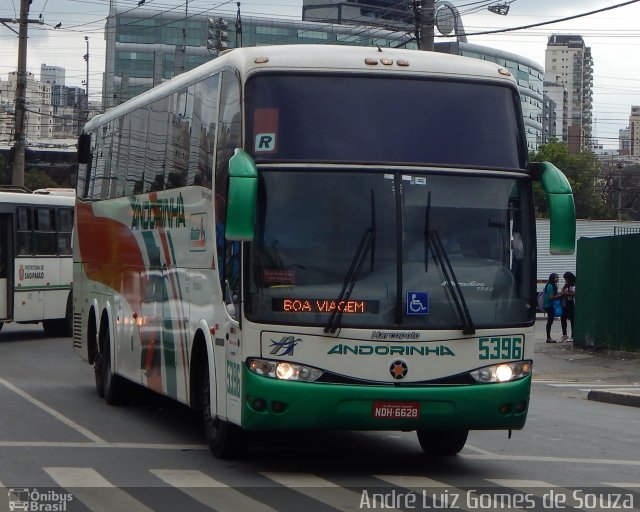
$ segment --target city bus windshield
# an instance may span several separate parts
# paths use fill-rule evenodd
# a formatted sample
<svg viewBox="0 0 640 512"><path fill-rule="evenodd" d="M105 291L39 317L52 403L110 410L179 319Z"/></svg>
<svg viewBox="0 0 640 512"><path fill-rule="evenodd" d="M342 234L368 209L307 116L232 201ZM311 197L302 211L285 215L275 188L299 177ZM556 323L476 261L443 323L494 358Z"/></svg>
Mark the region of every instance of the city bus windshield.
<svg viewBox="0 0 640 512"><path fill-rule="evenodd" d="M293 169L279 170L266 168L260 172L256 236L250 247L245 284L245 313L250 320L271 323L315 325L333 329L345 326L378 328L405 327L420 329L462 329L514 325L530 322L533 314L530 304L534 260L529 256L534 250L534 232L531 224L530 183L524 178L435 174L394 171L329 171Z"/></svg>
<svg viewBox="0 0 640 512"><path fill-rule="evenodd" d="M341 162L414 163L458 167L524 169L526 160L526 143L518 121L521 116L518 97L515 90L503 84L417 78L373 77L368 76L286 75L257 75L247 83L246 96L247 128L247 147L257 162Z"/></svg>

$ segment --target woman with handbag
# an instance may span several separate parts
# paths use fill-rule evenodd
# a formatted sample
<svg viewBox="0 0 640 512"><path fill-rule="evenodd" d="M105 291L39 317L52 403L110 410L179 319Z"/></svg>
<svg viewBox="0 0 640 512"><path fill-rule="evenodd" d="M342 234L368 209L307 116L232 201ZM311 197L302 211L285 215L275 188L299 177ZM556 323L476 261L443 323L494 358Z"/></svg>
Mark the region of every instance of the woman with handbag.
<svg viewBox="0 0 640 512"><path fill-rule="evenodd" d="M546 332L546 343L557 343L557 341L551 338L551 327L556 316L562 316L561 313L557 315L554 306L554 301L561 299L562 294L558 292L558 287L557 285L559 278L557 273L551 273L544 289L544 310L547 315Z"/></svg>

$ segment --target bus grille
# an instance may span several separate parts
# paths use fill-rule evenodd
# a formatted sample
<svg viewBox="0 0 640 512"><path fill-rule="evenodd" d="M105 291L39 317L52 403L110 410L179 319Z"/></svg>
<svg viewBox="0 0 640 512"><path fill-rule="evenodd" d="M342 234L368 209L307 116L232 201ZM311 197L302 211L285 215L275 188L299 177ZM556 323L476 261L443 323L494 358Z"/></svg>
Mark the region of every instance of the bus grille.
<svg viewBox="0 0 640 512"><path fill-rule="evenodd" d="M74 313L73 318L73 347L76 349L80 349L82 346L82 319L80 313Z"/></svg>

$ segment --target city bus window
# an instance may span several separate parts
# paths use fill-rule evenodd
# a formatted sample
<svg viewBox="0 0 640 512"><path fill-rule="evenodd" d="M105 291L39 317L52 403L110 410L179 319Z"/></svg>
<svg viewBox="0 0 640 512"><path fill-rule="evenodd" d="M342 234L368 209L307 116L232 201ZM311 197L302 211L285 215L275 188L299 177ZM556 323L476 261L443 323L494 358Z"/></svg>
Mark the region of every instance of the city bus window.
<svg viewBox="0 0 640 512"><path fill-rule="evenodd" d="M38 208L35 210L34 223L34 251L36 254L51 255L56 254L55 212L53 208Z"/></svg>
<svg viewBox="0 0 640 512"><path fill-rule="evenodd" d="M17 255L28 255L32 253L32 238L31 209L26 207L21 207L17 209L17 222L16 245Z"/></svg>
<svg viewBox="0 0 640 512"><path fill-rule="evenodd" d="M72 254L71 237L73 222L73 209L57 209L57 227L58 233L57 246L58 254L64 255L68 255Z"/></svg>

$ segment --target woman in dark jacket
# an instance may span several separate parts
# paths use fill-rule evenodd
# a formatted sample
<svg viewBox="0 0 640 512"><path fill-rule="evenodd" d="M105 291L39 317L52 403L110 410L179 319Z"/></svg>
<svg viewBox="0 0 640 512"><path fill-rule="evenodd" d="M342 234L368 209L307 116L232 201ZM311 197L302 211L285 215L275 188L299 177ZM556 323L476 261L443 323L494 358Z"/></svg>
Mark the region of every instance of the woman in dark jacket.
<svg viewBox="0 0 640 512"><path fill-rule="evenodd" d="M546 343L555 343L558 341L551 339L551 327L555 317L553 301L563 296L558 293L558 287L557 285L559 278L557 273L551 273L544 289L544 310L547 315L546 332Z"/></svg>

